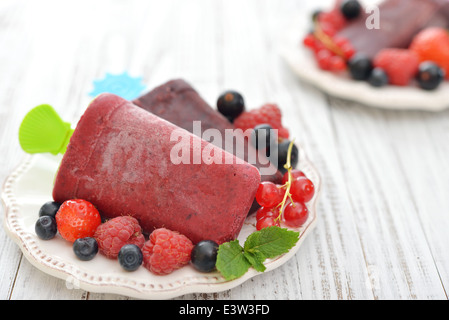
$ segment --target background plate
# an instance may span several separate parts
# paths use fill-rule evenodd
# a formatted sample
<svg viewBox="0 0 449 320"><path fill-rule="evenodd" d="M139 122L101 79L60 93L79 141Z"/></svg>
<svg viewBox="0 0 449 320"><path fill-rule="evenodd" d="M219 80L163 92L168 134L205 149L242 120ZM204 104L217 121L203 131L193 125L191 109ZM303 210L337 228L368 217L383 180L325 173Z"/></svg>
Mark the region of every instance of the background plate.
<svg viewBox="0 0 449 320"><path fill-rule="evenodd" d="M440 111L449 107L449 81L445 81L437 90L431 91L427 91L414 86L403 87L395 86L389 86L380 88L376 88L363 81L354 81L346 75L339 75L319 69L311 51L303 46L302 41L310 26L306 26L304 22L310 20L309 16L300 15L287 28L281 39L281 55L293 72L302 79L314 85L330 95L358 102L368 106L377 107L396 110L400 109L404 110L409 109L431 111Z"/></svg>
<svg viewBox="0 0 449 320"><path fill-rule="evenodd" d="M92 261L81 261L77 259L72 250L71 244L61 238L59 234L52 240L44 241L37 237L34 230L35 221L38 217L38 211L42 204L51 199L54 176L61 158L49 155L40 154L38 155L28 155L16 170L9 176L4 185L2 193L2 197L5 207L4 226L8 234L20 247L24 255L34 266L51 275L65 280L68 286L94 292L111 293L120 294L142 299L166 299L197 292L206 293L223 291L234 287L259 274L252 268L241 278L231 281L226 281L218 272L208 273L197 272L190 264L166 276L156 276L143 267L134 272L125 272L116 260L108 259L99 253ZM300 233L300 238L295 247L285 254L275 259L266 261L267 272L280 266L290 259L297 251L304 240L314 227L316 222L316 206L320 191L321 182L319 175L313 166L307 159L302 149L298 146L300 153L300 159L299 166L308 177L314 182L316 189L315 197L308 203L310 214L305 225L299 229ZM246 220L238 239L242 245L248 235L255 230L255 215L251 215Z"/></svg>

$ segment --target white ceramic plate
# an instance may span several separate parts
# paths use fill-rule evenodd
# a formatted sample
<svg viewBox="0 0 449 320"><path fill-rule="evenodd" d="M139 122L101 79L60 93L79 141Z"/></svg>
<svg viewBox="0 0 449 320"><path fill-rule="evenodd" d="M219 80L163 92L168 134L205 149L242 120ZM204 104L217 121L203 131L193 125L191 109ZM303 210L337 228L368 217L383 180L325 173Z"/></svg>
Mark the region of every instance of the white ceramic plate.
<svg viewBox="0 0 449 320"><path fill-rule="evenodd" d="M125 272L116 260L108 259L99 254L92 260L87 262L78 260L72 250L71 244L61 238L58 233L54 239L43 241L36 236L34 228L40 206L51 199L53 179L61 158L43 154L39 155L27 156L17 169L7 179L3 188L2 197L5 207L4 226L8 234L20 247L24 255L34 266L51 275L66 280L67 287L78 288L93 292L112 293L143 299L168 299L190 293L206 293L223 291L234 287L259 274L252 268L241 278L231 281L226 281L218 272L210 273L199 273L190 264L166 276L156 276L143 267L133 272ZM282 265L296 253L308 234L310 234L316 223L316 206L319 195L321 182L319 175L313 166L306 158L304 152L300 148L300 161L299 165L304 172L314 183L316 187L316 193L314 197L308 204L310 215L305 225L299 229L300 233L300 238L295 247L285 254L275 259L266 261L266 273ZM255 214L247 218L238 239L242 245L248 235L255 230Z"/></svg>
<svg viewBox="0 0 449 320"><path fill-rule="evenodd" d="M449 107L449 81L445 81L437 90L431 91L427 91L414 86L405 87L393 86L388 86L380 88L373 87L366 82L362 81L354 81L348 76L343 76L319 69L312 53L309 49L303 46L302 41L308 29L304 22L311 19L307 16L301 16L294 20L283 34L280 44L281 48L281 55L293 72L302 79L314 85L330 95L358 102L368 106L397 110L410 110L440 111Z"/></svg>

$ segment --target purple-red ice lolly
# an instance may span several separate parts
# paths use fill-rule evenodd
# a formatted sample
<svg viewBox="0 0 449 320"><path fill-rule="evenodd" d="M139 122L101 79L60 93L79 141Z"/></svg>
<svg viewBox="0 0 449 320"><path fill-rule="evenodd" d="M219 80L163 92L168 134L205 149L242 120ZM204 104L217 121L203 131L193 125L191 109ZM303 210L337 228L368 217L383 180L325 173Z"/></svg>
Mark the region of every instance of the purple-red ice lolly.
<svg viewBox="0 0 449 320"><path fill-rule="evenodd" d="M81 198L93 203L105 218L110 218L123 215L131 215L138 219L144 231L149 233L156 228L163 227L183 233L195 243L201 240L208 239L221 243L235 239L239 233L255 196L260 180L259 171L253 166L181 128L113 94L101 94L92 101L77 125L63 158L55 180L53 195L55 201L60 202L71 199ZM171 160L178 155L180 147L192 154L198 152L224 158L232 158L234 164L203 163L199 164L176 164Z"/></svg>

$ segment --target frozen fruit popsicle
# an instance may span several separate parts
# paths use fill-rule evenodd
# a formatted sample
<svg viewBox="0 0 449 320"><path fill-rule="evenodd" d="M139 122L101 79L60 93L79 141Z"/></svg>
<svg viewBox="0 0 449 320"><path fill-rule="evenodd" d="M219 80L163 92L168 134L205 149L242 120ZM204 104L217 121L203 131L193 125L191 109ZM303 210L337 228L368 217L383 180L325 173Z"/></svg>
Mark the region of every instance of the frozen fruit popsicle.
<svg viewBox="0 0 449 320"><path fill-rule="evenodd" d="M146 94L134 100L133 103L150 112L191 132L196 133L194 129L194 121L201 121L201 132L197 132L202 136L205 131L209 129L219 129L222 139L219 141L212 141L210 142L247 161L255 158L255 162L249 161L258 168L270 166L272 174L265 174L261 170L261 177L262 181L271 181L275 183L281 183L282 175L265 157L260 151L255 157L256 151L251 144L245 144L245 146L238 145L243 140L237 139L226 139L225 129L235 130L235 127L226 118L208 104L198 93L192 86L182 79L175 79L155 88ZM235 151L242 150L245 151L240 154ZM257 202L253 207L257 208Z"/></svg>
<svg viewBox="0 0 449 320"><path fill-rule="evenodd" d="M177 231L187 236L195 243L204 239L209 239L220 243L234 239L238 235L253 201L261 177L257 168L163 119L115 95L106 93L100 95L92 101L77 125L68 145L56 177L53 192L54 201L60 202L75 198L81 198L93 203L106 219L123 215L131 215L138 219L144 231L150 233L154 228L163 227ZM215 157L232 157L234 164L181 164L173 164L171 156L175 146L181 146L192 155L206 150Z"/></svg>
<svg viewBox="0 0 449 320"><path fill-rule="evenodd" d="M337 34L337 37L342 37L348 39L356 51L364 54L372 59L381 49L388 48L404 48L408 47L414 35L424 28L434 26L449 28L449 1L445 0L385 0L379 6L379 28L368 29L366 24L371 14L363 12L357 19L350 23Z"/></svg>

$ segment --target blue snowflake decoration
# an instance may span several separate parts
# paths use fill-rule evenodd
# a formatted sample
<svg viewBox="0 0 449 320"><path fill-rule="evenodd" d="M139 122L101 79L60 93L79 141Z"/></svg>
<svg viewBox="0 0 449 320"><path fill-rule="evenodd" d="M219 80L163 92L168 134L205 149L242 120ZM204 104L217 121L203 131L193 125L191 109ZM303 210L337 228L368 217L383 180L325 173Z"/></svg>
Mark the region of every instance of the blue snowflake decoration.
<svg viewBox="0 0 449 320"><path fill-rule="evenodd" d="M105 79L99 80L94 80L94 90L89 93L89 95L94 97L102 93L110 93L115 94L127 100L132 100L138 97L141 93L146 87L142 83L142 77L133 78L125 71L124 73L117 75L106 73Z"/></svg>

